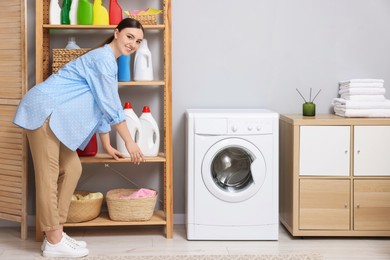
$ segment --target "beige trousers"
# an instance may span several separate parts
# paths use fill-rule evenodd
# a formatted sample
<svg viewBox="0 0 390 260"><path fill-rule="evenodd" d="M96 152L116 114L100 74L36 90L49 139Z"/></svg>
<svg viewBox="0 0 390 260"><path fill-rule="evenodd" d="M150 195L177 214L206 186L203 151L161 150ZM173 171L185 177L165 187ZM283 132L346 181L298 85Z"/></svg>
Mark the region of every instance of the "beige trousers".
<svg viewBox="0 0 390 260"><path fill-rule="evenodd" d="M66 222L67 217L72 195L75 190L82 171L81 163L76 151L70 150L60 142L51 130L49 126L49 118L41 127L35 130L27 130L27 135L33 160L35 174L36 194L36 214L38 222L43 231L55 230L59 228L59 225Z"/></svg>

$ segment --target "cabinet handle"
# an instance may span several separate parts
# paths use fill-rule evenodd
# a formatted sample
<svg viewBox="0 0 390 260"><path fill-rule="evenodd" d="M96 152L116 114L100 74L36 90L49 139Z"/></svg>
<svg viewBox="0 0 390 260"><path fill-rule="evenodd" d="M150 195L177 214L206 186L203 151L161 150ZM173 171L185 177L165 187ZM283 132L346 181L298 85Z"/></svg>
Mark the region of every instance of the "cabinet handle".
<svg viewBox="0 0 390 260"><path fill-rule="evenodd" d="M348 208L348 204L346 202L344 206L346 208Z"/></svg>
<svg viewBox="0 0 390 260"><path fill-rule="evenodd" d="M357 150L357 154L360 154L360 150Z"/></svg>
<svg viewBox="0 0 390 260"><path fill-rule="evenodd" d="M359 208L360 208L360 204L357 204L356 207Z"/></svg>
<svg viewBox="0 0 390 260"><path fill-rule="evenodd" d="M348 150L345 150L345 154L348 154Z"/></svg>

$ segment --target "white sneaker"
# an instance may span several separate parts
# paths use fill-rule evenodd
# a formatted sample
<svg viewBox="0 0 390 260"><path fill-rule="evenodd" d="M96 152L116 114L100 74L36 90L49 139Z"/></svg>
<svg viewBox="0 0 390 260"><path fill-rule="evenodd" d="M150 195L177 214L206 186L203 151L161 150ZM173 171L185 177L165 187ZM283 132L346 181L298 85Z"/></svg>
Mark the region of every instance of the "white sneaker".
<svg viewBox="0 0 390 260"><path fill-rule="evenodd" d="M62 234L63 238L64 237L70 242L81 247L85 248L87 247L87 243L84 241L80 240L76 240L67 235L64 231ZM45 249L45 247L47 242L46 237L45 237L43 242L41 246L41 251L44 251Z"/></svg>
<svg viewBox="0 0 390 260"><path fill-rule="evenodd" d="M84 241L80 240L76 240L67 235L65 232L62 233L63 237L64 237L69 241L81 247L85 248L87 247L87 243Z"/></svg>
<svg viewBox="0 0 390 260"><path fill-rule="evenodd" d="M88 255L90 251L86 248L84 248L74 244L68 240L63 236L60 242L54 245L47 241L44 247L44 249L42 255L45 257L83 257Z"/></svg>

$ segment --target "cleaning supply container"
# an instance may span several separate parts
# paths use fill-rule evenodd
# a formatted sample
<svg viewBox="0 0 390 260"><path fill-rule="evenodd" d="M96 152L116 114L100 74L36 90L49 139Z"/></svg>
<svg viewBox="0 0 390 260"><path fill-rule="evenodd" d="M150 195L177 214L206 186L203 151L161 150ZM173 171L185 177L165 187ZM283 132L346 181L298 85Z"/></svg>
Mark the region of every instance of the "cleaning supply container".
<svg viewBox="0 0 390 260"><path fill-rule="evenodd" d="M130 59L131 55L127 55L127 56L122 55L118 57L118 81L122 82L126 82L131 80L130 69Z"/></svg>
<svg viewBox="0 0 390 260"><path fill-rule="evenodd" d="M142 136L139 146L144 156L157 156L159 152L160 140L160 135L159 128L157 123L153 117L148 106L144 106L142 115L140 117Z"/></svg>
<svg viewBox="0 0 390 260"><path fill-rule="evenodd" d="M49 23L52 24L57 24L57 25L61 24L61 8L58 2L58 0L50 0L49 11Z"/></svg>
<svg viewBox="0 0 390 260"><path fill-rule="evenodd" d="M70 15L69 17L71 5L71 0L63 0L63 2L61 12L61 24L66 24L66 25L70 24Z"/></svg>
<svg viewBox="0 0 390 260"><path fill-rule="evenodd" d="M80 156L95 156L97 153L97 148L98 150L97 143L97 139L96 134L94 134L91 139L87 145L84 150L77 149L77 154Z"/></svg>
<svg viewBox="0 0 390 260"><path fill-rule="evenodd" d="M76 25L78 24L77 19L77 12L79 0L72 0L71 4L70 13L69 11L70 24L72 25Z"/></svg>
<svg viewBox="0 0 390 260"><path fill-rule="evenodd" d="M79 0L77 12L77 18L78 24L83 25L92 25L93 23L93 7L92 3L89 2L89 0Z"/></svg>
<svg viewBox="0 0 390 260"><path fill-rule="evenodd" d="M80 48L77 44L75 38L76 37L69 37L68 42L65 48L66 49L80 49Z"/></svg>
<svg viewBox="0 0 390 260"><path fill-rule="evenodd" d="M93 25L108 25L109 23L109 15L107 10L102 4L102 0L94 0L93 9Z"/></svg>
<svg viewBox="0 0 390 260"><path fill-rule="evenodd" d="M120 5L118 4L117 0L110 0L109 9L109 24L112 25L117 25L122 19L122 9Z"/></svg>
<svg viewBox="0 0 390 260"><path fill-rule="evenodd" d="M139 145L139 143L142 137L141 125L140 120L132 108L132 106L130 102L126 102L124 106L124 110L126 121L127 126L129 130L131 136L135 142ZM122 153L124 157L129 157L129 154L127 150L124 142L119 133L116 133L116 138L117 150Z"/></svg>
<svg viewBox="0 0 390 260"><path fill-rule="evenodd" d="M143 39L136 53L134 61L134 80L137 81L152 81L153 79L152 55L148 47L147 39Z"/></svg>

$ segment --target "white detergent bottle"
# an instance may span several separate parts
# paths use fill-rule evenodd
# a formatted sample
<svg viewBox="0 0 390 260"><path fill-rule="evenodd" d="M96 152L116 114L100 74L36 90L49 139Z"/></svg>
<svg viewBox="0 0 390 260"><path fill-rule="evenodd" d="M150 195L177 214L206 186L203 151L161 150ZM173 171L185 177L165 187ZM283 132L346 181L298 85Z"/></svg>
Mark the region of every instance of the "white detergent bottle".
<svg viewBox="0 0 390 260"><path fill-rule="evenodd" d="M132 108L132 106L130 102L126 102L124 106L124 111L126 119L126 123L129 130L131 136L135 142L139 145L141 145L139 143L142 137L141 125L140 120ZM125 143L119 134L117 132L116 137L117 150L122 153L124 157L129 157L129 154L126 148Z"/></svg>
<svg viewBox="0 0 390 260"><path fill-rule="evenodd" d="M147 40L143 39L138 50L137 50L134 61L134 80L137 81L152 81L153 79L152 55L148 47Z"/></svg>
<svg viewBox="0 0 390 260"><path fill-rule="evenodd" d="M160 140L160 135L159 128L156 121L155 120L152 115L148 106L144 106L142 115L140 117L142 133L142 137L140 143L140 148L144 156L157 156L159 152Z"/></svg>
<svg viewBox="0 0 390 260"><path fill-rule="evenodd" d="M80 48L77 44L75 38L76 37L69 37L68 40L68 42L65 48L66 49L80 49Z"/></svg>
<svg viewBox="0 0 390 260"><path fill-rule="evenodd" d="M54 24L58 25L61 24L61 8L59 4L58 0L50 0L49 9L49 22L50 24Z"/></svg>
<svg viewBox="0 0 390 260"><path fill-rule="evenodd" d="M76 25L78 24L77 17L77 12L78 4L79 0L72 0L71 4L70 13L69 11L70 20L70 24L72 25Z"/></svg>

